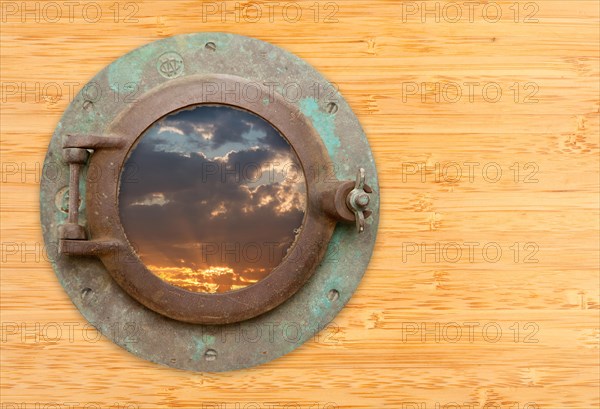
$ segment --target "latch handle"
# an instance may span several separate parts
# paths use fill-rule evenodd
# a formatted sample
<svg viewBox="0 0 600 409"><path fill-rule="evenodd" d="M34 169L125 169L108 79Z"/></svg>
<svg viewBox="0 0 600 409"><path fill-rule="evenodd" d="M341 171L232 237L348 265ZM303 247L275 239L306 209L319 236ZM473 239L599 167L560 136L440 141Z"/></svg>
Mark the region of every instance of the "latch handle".
<svg viewBox="0 0 600 409"><path fill-rule="evenodd" d="M354 189L350 191L346 198L346 203L349 208L354 214L358 233L362 233L365 228L365 213L370 214L368 207L370 200L369 194L373 191L365 185L365 168L359 168L357 174Z"/></svg>

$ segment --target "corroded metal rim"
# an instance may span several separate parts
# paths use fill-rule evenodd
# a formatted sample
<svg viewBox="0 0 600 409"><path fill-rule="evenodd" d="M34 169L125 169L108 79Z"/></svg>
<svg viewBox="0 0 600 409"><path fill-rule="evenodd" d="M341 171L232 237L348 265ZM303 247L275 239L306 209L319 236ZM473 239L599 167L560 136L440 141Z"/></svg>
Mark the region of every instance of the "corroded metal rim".
<svg viewBox="0 0 600 409"><path fill-rule="evenodd" d="M366 137L352 110L333 86L308 64L286 51L256 39L224 33L198 33L167 38L137 49L115 61L93 78L73 100L59 123L51 140L44 166L41 188L41 220L46 249L58 279L75 305L87 320L109 339L139 357L171 367L196 371L228 371L262 364L288 353L312 338L331 321L348 301L357 288L366 269L374 246L379 218L379 204L376 168ZM327 156L327 170L317 174L325 180L341 181L336 190L347 189L360 166L366 170L366 182L374 192L369 205L373 215L367 219L364 233L358 235L353 224L337 224L326 249L324 258L304 284L287 300L269 311L238 323L219 325L195 324L173 319L147 308L123 290L98 257L75 257L59 251L59 242L68 248L77 240L61 241L57 228L68 221L65 205L69 186L69 165L63 158L63 143L67 135L110 135L122 115L148 96L187 78L222 75L235 77L270 87L279 99L282 95L289 111L298 113L300 122L308 123L321 141ZM81 194L79 223L102 240L104 221L97 224L87 218L102 198L88 194L86 182L98 177L98 169L93 159L81 169L80 190ZM329 216L338 212L330 190L325 194L317 189L322 207ZM102 246L90 240L89 252L101 254ZM120 170L115 162L113 174L99 176L118 179ZM114 194L116 198L118 183L114 181ZM177 107L186 105L186 101L178 101ZM139 263L136 257L125 262ZM91 155L102 155L102 148ZM314 168L306 175L311 178Z"/></svg>
<svg viewBox="0 0 600 409"><path fill-rule="evenodd" d="M307 180L307 207L301 231L293 246L280 264L265 278L250 286L234 291L213 294L191 291L172 285L155 275L139 260L122 227L118 210L118 187L116 178L98 178L88 182L86 198L90 239L109 240L114 244L99 256L115 280L131 295L147 307L176 320L200 324L227 324L248 319L272 309L290 297L306 282L323 256L334 229L336 221L323 212L320 200L320 191L337 187L337 180L318 181L313 178ZM252 83L265 98L236 98L236 94L204 92L208 86L231 90L237 87L247 87L251 84L242 78L230 76L188 76L171 82L148 94L124 111L108 128L109 134L122 138L125 142L117 149L100 149L91 156L90 166L111 174L120 174L131 148L146 129L159 118L179 109L198 104L228 104L245 109L262 117L277 128L295 150L303 169L314 169L329 161L326 149L315 130L293 105L288 104L277 94L269 96L267 88Z"/></svg>

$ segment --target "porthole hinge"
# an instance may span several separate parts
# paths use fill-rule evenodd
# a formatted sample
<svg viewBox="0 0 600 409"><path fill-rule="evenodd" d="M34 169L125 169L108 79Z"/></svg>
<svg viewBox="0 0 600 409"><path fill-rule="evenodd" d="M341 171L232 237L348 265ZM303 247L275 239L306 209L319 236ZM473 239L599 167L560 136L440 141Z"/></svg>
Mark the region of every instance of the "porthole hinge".
<svg viewBox="0 0 600 409"><path fill-rule="evenodd" d="M101 248L106 247L106 243L100 242L87 242L87 244L79 244L75 246L75 242L88 240L83 226L79 224L79 214L80 192L79 188L82 168L87 162L90 155L90 151L103 148L119 148L123 146L124 140L117 136L105 136L74 134L69 134L64 137L62 155L64 160L69 166L69 193L67 222L59 226L60 252L67 254L88 254L97 253ZM72 250L75 248L79 250Z"/></svg>

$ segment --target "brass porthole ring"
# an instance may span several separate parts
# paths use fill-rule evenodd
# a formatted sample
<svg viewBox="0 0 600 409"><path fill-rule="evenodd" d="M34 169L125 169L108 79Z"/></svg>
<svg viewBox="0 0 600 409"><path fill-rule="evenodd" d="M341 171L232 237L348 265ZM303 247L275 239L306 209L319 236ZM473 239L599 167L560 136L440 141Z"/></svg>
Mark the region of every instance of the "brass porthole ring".
<svg viewBox="0 0 600 409"><path fill-rule="evenodd" d="M177 368L196 371L225 371L258 365L288 353L321 331L342 309L356 289L368 265L375 242L379 213L379 189L375 164L365 135L354 113L336 89L313 68L290 53L256 39L224 33L201 33L173 37L148 44L118 59L95 76L73 100L55 130L46 157L41 188L41 216L44 238L55 272L72 301L90 323L118 345L147 360ZM301 170L305 196L301 225L282 259L263 277L223 292L194 291L163 279L151 269L125 228L119 205L126 163L155 122L191 107L229 107L270 125L289 144ZM222 159L227 143L215 151ZM261 182L255 182L250 189L257 192ZM190 181L200 176L192 173Z"/></svg>

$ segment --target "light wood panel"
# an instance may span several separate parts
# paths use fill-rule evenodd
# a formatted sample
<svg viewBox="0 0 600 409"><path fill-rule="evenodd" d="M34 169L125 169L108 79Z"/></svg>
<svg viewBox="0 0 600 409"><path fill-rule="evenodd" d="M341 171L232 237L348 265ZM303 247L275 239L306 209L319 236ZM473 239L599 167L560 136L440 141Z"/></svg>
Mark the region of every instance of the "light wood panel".
<svg viewBox="0 0 600 409"><path fill-rule="evenodd" d="M255 14L225 14L213 10L222 2L174 1L123 2L97 1L83 15L83 6L54 1L63 11L59 19L48 2L1 2L2 157L1 392L2 407L86 404L117 408L206 407L298 407L391 408L593 408L599 406L599 145L599 26L600 8L598 1L475 2L472 16L464 3L339 0L335 2L240 3L240 7L260 7L264 15L254 23ZM306 59L339 86L365 128L378 165L382 200L381 226L373 259L361 286L349 304L324 333L291 354L261 367L224 374L198 374L168 369L138 359L88 329L59 284L43 251L38 207L39 175L48 141L69 99L69 89L77 91L102 67L136 47L167 36L198 31L224 31L253 36L273 43ZM290 21L297 6L304 12L299 22ZM337 22L322 21L334 8ZM460 5L462 20L455 22L456 3ZM234 10L235 2L226 2L226 11ZM502 96L495 102L495 89L502 89ZM476 89L471 100L467 82ZM40 12L25 15L22 7ZM503 16L493 23L498 8ZM55 97L57 83L63 97ZM463 95L457 101L457 83ZM98 22L94 10L103 12Z"/></svg>

